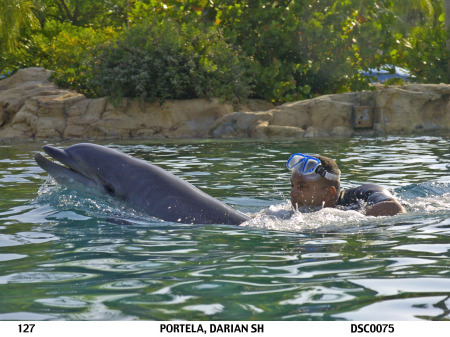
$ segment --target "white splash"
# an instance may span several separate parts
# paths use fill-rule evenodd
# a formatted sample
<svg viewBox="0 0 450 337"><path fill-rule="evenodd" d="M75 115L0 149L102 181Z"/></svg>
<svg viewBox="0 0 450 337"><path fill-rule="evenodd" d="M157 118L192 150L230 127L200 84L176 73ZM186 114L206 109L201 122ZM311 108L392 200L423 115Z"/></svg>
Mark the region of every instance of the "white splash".
<svg viewBox="0 0 450 337"><path fill-rule="evenodd" d="M361 226L368 226L372 227L368 221L368 217L359 212L350 210L341 210L333 208L323 208L314 212L306 212L292 211L292 206L288 203L282 203L284 204L274 205L257 213L252 219L242 224L241 226L261 229L282 231L291 232L351 232L360 230Z"/></svg>

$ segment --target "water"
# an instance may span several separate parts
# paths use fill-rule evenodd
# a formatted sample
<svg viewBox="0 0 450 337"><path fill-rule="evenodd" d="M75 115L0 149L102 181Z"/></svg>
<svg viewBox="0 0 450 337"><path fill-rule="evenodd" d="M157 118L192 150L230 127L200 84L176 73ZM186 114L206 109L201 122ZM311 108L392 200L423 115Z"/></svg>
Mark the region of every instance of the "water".
<svg viewBox="0 0 450 337"><path fill-rule="evenodd" d="M43 144L0 144L0 320L427 320L450 320L450 139L446 137L424 137L412 138L390 137L277 142L226 141L112 142L103 144L157 164L183 178L215 197L255 218L239 227L216 225L184 225L167 223L138 212L108 197L100 198L78 193L56 186L34 162L33 155ZM326 209L313 213L289 215L290 174L284 167L285 161L292 152L320 153L336 159L341 168L344 189L369 181L386 186L400 198L409 213L392 217L366 217L357 212ZM66 147L69 143L51 145Z"/></svg>

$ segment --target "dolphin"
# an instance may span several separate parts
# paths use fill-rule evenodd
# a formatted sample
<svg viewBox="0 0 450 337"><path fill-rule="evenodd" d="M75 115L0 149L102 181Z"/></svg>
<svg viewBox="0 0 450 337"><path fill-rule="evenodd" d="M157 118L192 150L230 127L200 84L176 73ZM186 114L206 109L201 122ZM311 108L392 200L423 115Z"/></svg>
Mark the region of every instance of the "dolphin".
<svg viewBox="0 0 450 337"><path fill-rule="evenodd" d="M189 183L177 177L171 173L157 166L115 150L99 145L87 143L80 143L61 150L51 146L44 146L43 150L52 158L63 165L56 163L46 158L39 152L35 154L35 159L38 165L56 180L59 184L73 188L108 194L121 200L138 210L165 221L193 224L221 224L238 225L250 219L249 217L205 193Z"/></svg>

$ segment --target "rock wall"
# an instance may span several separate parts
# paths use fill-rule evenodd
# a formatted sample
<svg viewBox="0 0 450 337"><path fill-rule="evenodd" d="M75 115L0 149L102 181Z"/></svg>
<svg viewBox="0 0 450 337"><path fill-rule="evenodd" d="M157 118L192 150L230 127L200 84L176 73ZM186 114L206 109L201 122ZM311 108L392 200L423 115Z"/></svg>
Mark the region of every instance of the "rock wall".
<svg viewBox="0 0 450 337"><path fill-rule="evenodd" d="M357 93L349 93L323 96L308 100L284 104L268 111L256 112L238 112L228 115L217 121L210 132L210 136L223 138L232 137L272 138L284 137L288 138L342 136L347 137L357 134L405 134L445 132L450 131L450 85L444 84L437 85L409 84L405 86L376 87L374 91L368 91ZM371 112L372 126L364 129L358 128L352 117L352 112L362 106L367 106Z"/></svg>
<svg viewBox="0 0 450 337"><path fill-rule="evenodd" d="M351 136L361 131L353 127L352 110L361 105L371 107L373 123L370 129L362 132L376 134L409 134L417 132L448 132L450 128L450 85L431 85L411 84L401 87L379 87L373 91L322 96L309 100L283 104L277 107L263 101L251 100L244 106L234 106L215 99L197 99L182 101L170 100L161 105L157 103L145 103L124 99L119 106L112 106L106 98L89 99L78 93L56 87L50 80L50 72L42 68L29 68L18 71L14 76L0 81L0 140L61 139L177 138L210 137L294 138L336 136Z"/></svg>

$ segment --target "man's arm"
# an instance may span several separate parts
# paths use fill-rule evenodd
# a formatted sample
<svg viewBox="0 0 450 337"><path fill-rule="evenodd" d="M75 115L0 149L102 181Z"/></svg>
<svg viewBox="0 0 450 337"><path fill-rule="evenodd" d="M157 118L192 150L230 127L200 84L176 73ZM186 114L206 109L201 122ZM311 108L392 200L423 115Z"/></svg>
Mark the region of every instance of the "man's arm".
<svg viewBox="0 0 450 337"><path fill-rule="evenodd" d="M369 216L390 216L395 215L401 213L406 213L406 211L404 207L396 200L387 200L372 205L366 208L366 215Z"/></svg>

